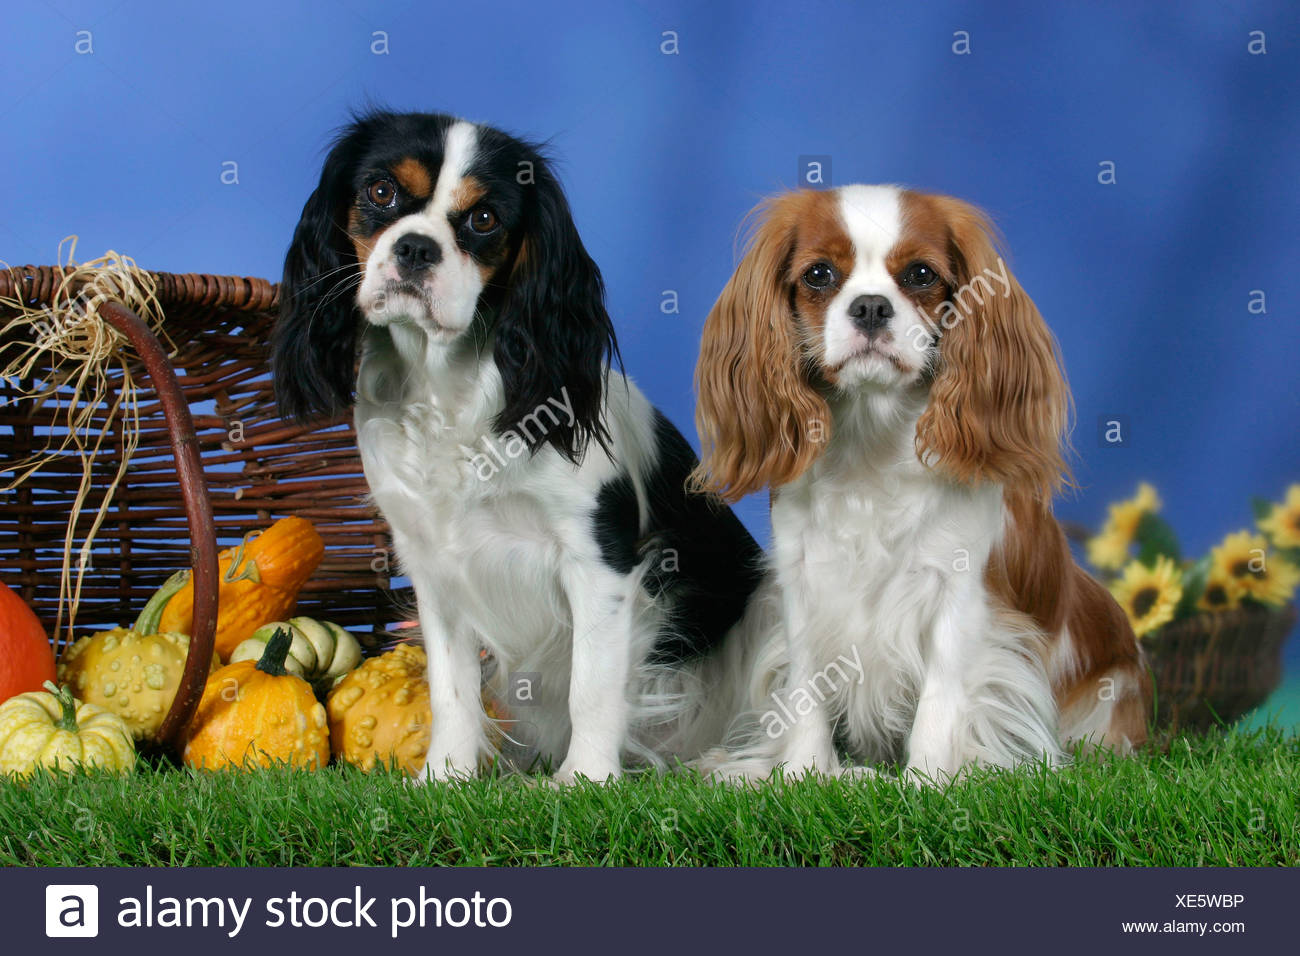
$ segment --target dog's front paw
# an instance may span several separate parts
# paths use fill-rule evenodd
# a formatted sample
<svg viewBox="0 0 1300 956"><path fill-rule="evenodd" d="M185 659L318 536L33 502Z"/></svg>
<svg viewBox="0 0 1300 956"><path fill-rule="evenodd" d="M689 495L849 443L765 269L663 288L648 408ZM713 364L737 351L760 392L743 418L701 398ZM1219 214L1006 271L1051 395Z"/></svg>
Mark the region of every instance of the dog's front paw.
<svg viewBox="0 0 1300 956"><path fill-rule="evenodd" d="M477 765L471 760L459 759L449 756L439 760L428 757L421 771L412 781L416 785L462 781L474 778L477 774Z"/></svg>
<svg viewBox="0 0 1300 956"><path fill-rule="evenodd" d="M714 747L686 765L687 769L696 770L704 780L718 784L746 784L765 779L772 773L774 765L770 756L754 753L735 753L723 747Z"/></svg>
<svg viewBox="0 0 1300 956"><path fill-rule="evenodd" d="M833 753L817 753L808 755L797 755L784 760L780 766L781 773L786 779L809 777L835 777L841 774L841 763Z"/></svg>
<svg viewBox="0 0 1300 956"><path fill-rule="evenodd" d="M567 758L552 778L553 783L562 786L570 786L582 779L598 783L612 782L621 776L622 770L618 764L607 761L572 761Z"/></svg>

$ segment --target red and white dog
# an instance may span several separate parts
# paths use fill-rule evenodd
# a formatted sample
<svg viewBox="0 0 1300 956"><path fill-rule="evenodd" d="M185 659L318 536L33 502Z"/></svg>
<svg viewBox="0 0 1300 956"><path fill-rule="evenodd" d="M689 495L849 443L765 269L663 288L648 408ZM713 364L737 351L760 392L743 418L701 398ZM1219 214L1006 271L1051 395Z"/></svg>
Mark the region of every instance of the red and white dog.
<svg viewBox="0 0 1300 956"><path fill-rule="evenodd" d="M988 218L964 201L886 186L851 185L833 191L788 193L763 204L747 253L707 319L697 375L703 458L696 480L729 501L770 486L775 570L785 634L772 709L731 764L747 774L783 763L792 771L839 772L841 752L867 762L895 760L935 780L971 764L1010 766L1027 759L1058 760L1063 743L1087 741L1126 750L1145 741L1150 688L1138 645L1122 611L1102 586L1075 564L1049 506L1053 493L1069 480L1061 449L1071 401L1052 336L1034 305L999 257Z"/></svg>

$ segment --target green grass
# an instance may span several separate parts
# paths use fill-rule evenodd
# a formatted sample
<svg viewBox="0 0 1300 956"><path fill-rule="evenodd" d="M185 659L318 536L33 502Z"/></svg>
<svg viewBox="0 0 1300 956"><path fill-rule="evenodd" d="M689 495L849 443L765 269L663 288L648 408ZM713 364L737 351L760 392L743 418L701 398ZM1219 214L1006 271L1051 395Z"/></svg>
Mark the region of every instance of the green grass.
<svg viewBox="0 0 1300 956"><path fill-rule="evenodd" d="M608 787L587 784L563 790L532 786L518 776L431 787L406 785L399 775L333 768L317 773L282 771L208 774L143 765L133 776L43 773L26 783L0 782L0 864L7 865L817 865L1168 865L1300 865L1300 738L1273 728L1176 739L1167 753L1148 753L1128 759L1086 758L1058 772L1035 767L1012 772L981 772L945 789L911 787L889 777L863 781L785 781L747 787L711 785L689 775L634 776Z"/></svg>

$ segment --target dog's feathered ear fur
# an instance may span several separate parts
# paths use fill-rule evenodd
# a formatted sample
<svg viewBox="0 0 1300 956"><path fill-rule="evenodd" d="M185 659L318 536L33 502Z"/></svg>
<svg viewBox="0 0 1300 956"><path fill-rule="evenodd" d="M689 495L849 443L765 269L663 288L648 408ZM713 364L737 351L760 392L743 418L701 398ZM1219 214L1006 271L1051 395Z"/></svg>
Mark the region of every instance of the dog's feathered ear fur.
<svg viewBox="0 0 1300 956"><path fill-rule="evenodd" d="M305 204L286 257L280 291L280 314L273 334L272 367L275 395L282 415L298 420L336 416L350 408L353 400L357 339L360 318L355 304L355 292L362 273L346 229L347 208L352 196L353 178L376 117L357 120L339 135L325 162L318 185Z"/></svg>
<svg viewBox="0 0 1300 956"><path fill-rule="evenodd" d="M743 258L706 319L696 371L698 399L696 422L702 443L701 462L692 475L693 488L718 494L728 503L769 486L783 485L800 476L823 451L830 432L830 414L826 401L811 381L810 363L792 309L787 276L798 223L822 194L807 190L788 193L759 205L748 217L756 224Z"/></svg>
<svg viewBox="0 0 1300 956"><path fill-rule="evenodd" d="M533 177L525 203L524 230L494 327L494 357L504 385L505 406L493 422L498 432L513 430L525 440L533 452L548 444L571 461L579 462L592 439L608 451L609 433L603 417L608 364L618 358L617 341L605 304L603 278L579 237L567 200L545 159L538 155L533 160ZM564 416L555 427L543 429L518 428L521 422L534 419L539 408L546 407L550 398L572 410L572 423Z"/></svg>

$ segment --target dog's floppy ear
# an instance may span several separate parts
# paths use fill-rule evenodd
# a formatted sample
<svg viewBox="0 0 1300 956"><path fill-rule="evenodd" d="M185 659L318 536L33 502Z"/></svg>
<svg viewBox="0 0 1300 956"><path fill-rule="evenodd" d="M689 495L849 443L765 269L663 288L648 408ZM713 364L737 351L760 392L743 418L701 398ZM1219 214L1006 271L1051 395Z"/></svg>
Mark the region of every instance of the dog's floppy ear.
<svg viewBox="0 0 1300 956"><path fill-rule="evenodd" d="M360 277L360 265L346 230L347 209L352 199L353 178L367 135L365 121L358 121L344 131L328 155L317 187L305 204L286 257L280 291L280 311L272 342L272 367L275 396L282 414L298 420L341 414L351 406L355 381L356 339L359 319L354 296Z"/></svg>
<svg viewBox="0 0 1300 956"><path fill-rule="evenodd" d="M822 193L796 191L769 200L752 211L749 218L756 226L743 257L705 321L696 373L698 399L696 422L701 440L701 462L691 476L692 488L718 494L729 503L766 487L783 485L799 477L824 450L830 427L830 409L811 381L810 363L792 307L788 271L798 223Z"/></svg>
<svg viewBox="0 0 1300 956"><path fill-rule="evenodd" d="M1071 478L1062 453L1062 441L1071 413L1071 399L1055 341L1033 302L1006 267L999 250L996 231L985 214L970 204L949 197L925 196L948 224L951 254L958 283L979 306L944 332L928 406L918 422L916 438L917 453L957 482L993 481L1046 501ZM1004 282L1004 294L995 289Z"/></svg>
<svg viewBox="0 0 1300 956"><path fill-rule="evenodd" d="M580 462L591 439L609 451L609 435L603 414L608 363L618 357L617 339L605 305L602 275L582 244L562 189L542 157L533 158L533 183L527 184L522 235L495 324L494 358L503 382L505 406L493 422L497 432L516 431L534 453L548 443L572 462ZM564 406L553 427L528 428L527 422L538 422L538 409L555 407L557 402ZM545 425L554 415L541 418Z"/></svg>

